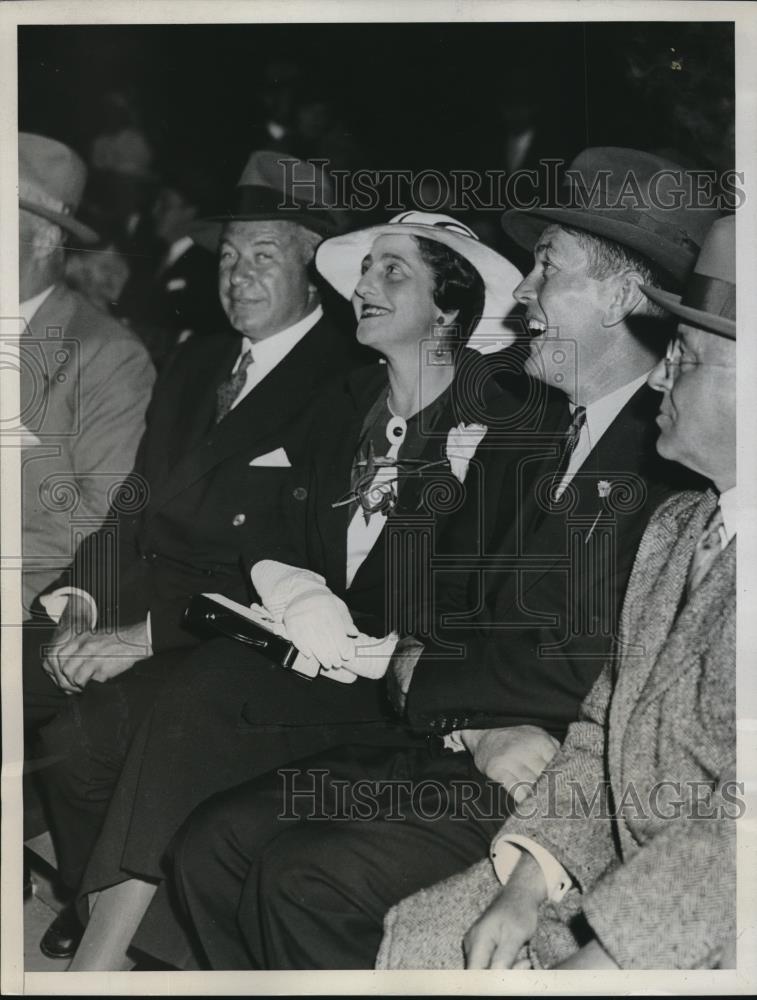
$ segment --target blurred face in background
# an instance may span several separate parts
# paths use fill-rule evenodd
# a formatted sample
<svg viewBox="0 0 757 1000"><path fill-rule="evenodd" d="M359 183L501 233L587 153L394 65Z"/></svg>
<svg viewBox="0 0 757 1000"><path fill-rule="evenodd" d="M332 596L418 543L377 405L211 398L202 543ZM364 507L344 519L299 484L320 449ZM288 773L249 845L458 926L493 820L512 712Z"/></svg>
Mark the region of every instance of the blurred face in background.
<svg viewBox="0 0 757 1000"><path fill-rule="evenodd" d="M172 243L186 234L189 227L196 217L197 213L195 207L184 198L180 192L170 187L163 187L158 195L152 209L153 223L155 234L160 240L167 244Z"/></svg>
<svg viewBox="0 0 757 1000"><path fill-rule="evenodd" d="M711 479L722 493L736 484L736 345L734 340L683 323L678 326L678 336L670 345L666 358L662 360L649 377L649 385L664 394L657 420L660 429L657 450L664 458L676 461Z"/></svg>
<svg viewBox="0 0 757 1000"><path fill-rule="evenodd" d="M296 223L273 220L269 221L237 221L227 224L223 230L219 251L219 293L222 306L232 326L251 340L261 340L280 332L304 318L312 309L315 303L316 292L309 279L308 267L315 245L308 243L308 237Z"/></svg>

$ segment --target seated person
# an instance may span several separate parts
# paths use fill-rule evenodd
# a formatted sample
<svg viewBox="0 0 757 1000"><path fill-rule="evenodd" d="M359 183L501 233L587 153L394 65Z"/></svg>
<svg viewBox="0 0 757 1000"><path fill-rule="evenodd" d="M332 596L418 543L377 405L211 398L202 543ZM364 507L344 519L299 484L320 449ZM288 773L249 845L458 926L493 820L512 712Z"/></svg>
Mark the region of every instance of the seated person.
<svg viewBox="0 0 757 1000"><path fill-rule="evenodd" d="M566 419L561 466L536 476L518 511L453 619L439 635L404 638L387 676L397 706L416 730L450 738L422 746L378 748L348 744L298 762L295 772L272 773L212 799L196 810L177 838L174 861L178 891L212 968L370 968L374 963L386 910L411 892L461 870L480 857L510 808L507 791L518 797L517 776L533 780L548 761L597 676L617 634L617 618L636 549L653 509L686 477L681 467L660 457L655 450L657 395L645 383L661 352L647 328L660 325L660 310L645 298L640 285L684 278L696 260L692 247L705 235L698 210L659 213L651 197L644 210L622 215L593 204L565 215L549 208L508 214L506 223L534 252L534 268L515 291L534 332L527 369L568 394L573 418ZM596 171L608 176L610 204L629 170L635 170L642 190L669 164L634 150L594 149L581 154L573 168L591 190ZM309 821L313 815L339 818L337 822ZM456 656L449 650L453 640L464 651Z"/></svg>
<svg viewBox="0 0 757 1000"><path fill-rule="evenodd" d="M97 947L99 928L108 928L109 899L118 913L122 951L126 948L154 885L163 878L162 856L173 834L195 806L210 794L366 731L368 741L407 743L366 655L355 655L356 632L383 638L391 629L429 631L421 622L430 597L430 556L455 521L460 504L470 511L466 534L477 546L514 514L518 478L512 472L536 430L543 435L563 417L565 401L519 376L506 391L493 378L502 361L463 348L471 331L498 344L509 335L501 320L513 307L512 291L520 277L513 266L449 217L405 213L388 224L326 241L315 257L318 269L356 307L358 343L376 349L385 360L335 383L311 415L310 475L297 490L307 517L293 520L287 544L258 545L253 580L300 650L315 655L325 675L309 685L232 640L213 640L188 659L159 696L134 741L81 886L82 894L109 887L98 899L74 968L113 967L122 959ZM168 936L173 925L160 896L151 912L159 933L143 932L136 941L166 962L184 964ZM86 810L89 788L75 768L66 768L58 778L68 799ZM276 557L262 564L260 554Z"/></svg>
<svg viewBox="0 0 757 1000"><path fill-rule="evenodd" d="M625 599L619 657L606 665L560 750L519 816L510 817L492 844L491 859L401 902L388 913L378 968L463 968L509 968L513 966L572 969L685 969L725 967L735 964L736 907L735 822L739 812L735 783L736 548L735 544L736 428L735 221L730 216L714 224L683 297L649 288L644 293L680 318L678 334L649 381L661 393L659 452L711 479L713 487L704 493L683 492L670 497L656 512L642 540Z"/></svg>

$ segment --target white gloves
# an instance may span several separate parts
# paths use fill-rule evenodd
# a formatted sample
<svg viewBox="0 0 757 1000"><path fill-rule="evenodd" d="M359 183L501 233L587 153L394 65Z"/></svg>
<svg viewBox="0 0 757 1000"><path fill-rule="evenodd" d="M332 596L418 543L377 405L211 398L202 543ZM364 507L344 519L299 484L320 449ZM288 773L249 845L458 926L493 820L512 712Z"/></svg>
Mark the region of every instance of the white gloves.
<svg viewBox="0 0 757 1000"><path fill-rule="evenodd" d="M353 683L359 675L377 680L384 675L398 637L393 633L381 640L360 633L352 620L349 610L344 602L330 591L323 577L311 571L271 560L262 560L254 565L251 572L252 582L268 612L284 626L288 638L305 657L314 657L323 667L323 675L342 683Z"/></svg>
<svg viewBox="0 0 757 1000"><path fill-rule="evenodd" d="M355 643L355 653L352 659L342 666L338 666L324 671L324 676L341 683L352 683L360 676L375 680L381 679L385 674L398 640L398 633L392 632L382 639L378 639L359 633Z"/></svg>
<svg viewBox="0 0 757 1000"><path fill-rule="evenodd" d="M324 668L337 667L352 659L355 652L355 639L358 633L345 603L324 586L313 586L293 598L284 610L282 619L290 641L306 656L314 656Z"/></svg>

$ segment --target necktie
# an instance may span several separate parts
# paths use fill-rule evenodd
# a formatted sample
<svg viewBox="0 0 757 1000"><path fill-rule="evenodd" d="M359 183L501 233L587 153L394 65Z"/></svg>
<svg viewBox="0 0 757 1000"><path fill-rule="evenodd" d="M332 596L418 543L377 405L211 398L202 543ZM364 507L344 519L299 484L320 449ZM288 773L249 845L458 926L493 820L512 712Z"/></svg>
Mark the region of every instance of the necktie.
<svg viewBox="0 0 757 1000"><path fill-rule="evenodd" d="M560 488L572 455L578 444L582 430L586 421L586 406L576 406L570 426L565 430L564 440L557 470L553 478L550 494L556 500L560 493Z"/></svg>
<svg viewBox="0 0 757 1000"><path fill-rule="evenodd" d="M218 386L217 391L216 422L220 422L230 411L233 404L246 382L246 372L252 361L252 353L249 349L243 353L235 370L227 379Z"/></svg>
<svg viewBox="0 0 757 1000"><path fill-rule="evenodd" d="M717 506L704 528L696 547L689 570L687 581L687 588L689 595L699 586L723 548L725 528L721 508Z"/></svg>

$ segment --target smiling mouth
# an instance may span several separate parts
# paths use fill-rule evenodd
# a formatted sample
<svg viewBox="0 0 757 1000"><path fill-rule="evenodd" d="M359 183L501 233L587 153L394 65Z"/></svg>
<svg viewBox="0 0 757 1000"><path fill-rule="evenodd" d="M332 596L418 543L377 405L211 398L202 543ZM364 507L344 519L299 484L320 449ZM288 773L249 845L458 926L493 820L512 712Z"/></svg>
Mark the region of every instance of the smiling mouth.
<svg viewBox="0 0 757 1000"><path fill-rule="evenodd" d="M376 318L390 313L390 310L376 305L363 304L360 315L360 319L371 318Z"/></svg>
<svg viewBox="0 0 757 1000"><path fill-rule="evenodd" d="M538 335L547 331L547 327L546 323L534 317L530 317L527 321L529 330Z"/></svg>

